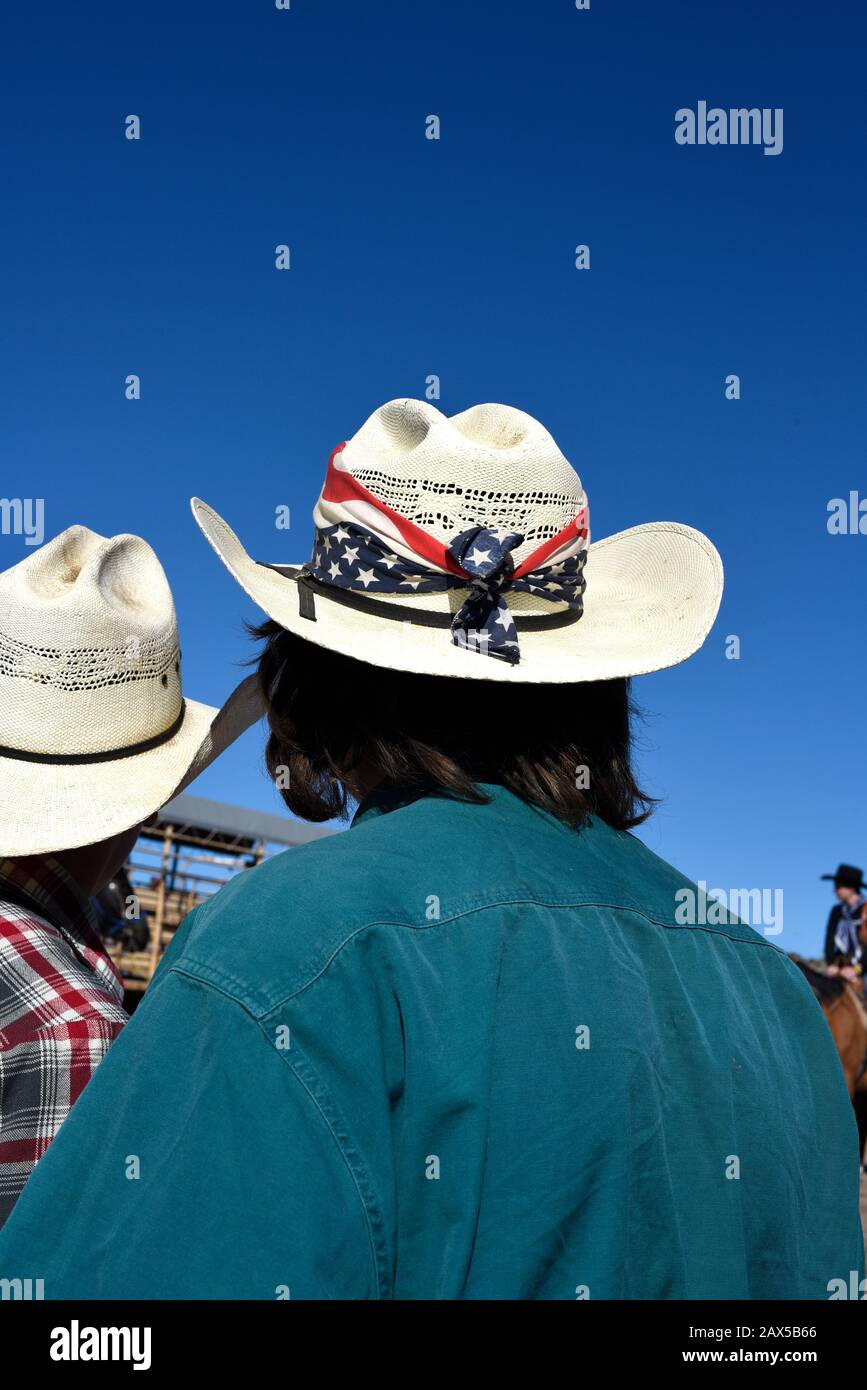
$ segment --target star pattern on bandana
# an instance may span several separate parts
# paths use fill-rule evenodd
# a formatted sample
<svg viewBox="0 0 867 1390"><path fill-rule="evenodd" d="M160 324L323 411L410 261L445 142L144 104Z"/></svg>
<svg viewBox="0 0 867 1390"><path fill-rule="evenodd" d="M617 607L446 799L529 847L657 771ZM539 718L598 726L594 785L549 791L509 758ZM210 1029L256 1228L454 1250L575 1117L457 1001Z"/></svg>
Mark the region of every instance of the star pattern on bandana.
<svg viewBox="0 0 867 1390"><path fill-rule="evenodd" d="M467 589L467 596L452 621L451 633L454 644L515 664L520 658L517 628L505 596L509 590L523 591L562 603L581 614L585 584L583 572L587 554L586 545L574 555L551 566L544 566L516 579L511 551L523 541L522 535L499 528L473 527L454 538L446 549L464 573L457 575L433 569L420 557L411 562L395 554L378 536L354 524L346 523L317 529L312 557L305 570L315 579L328 586L374 594L431 593L457 588Z"/></svg>

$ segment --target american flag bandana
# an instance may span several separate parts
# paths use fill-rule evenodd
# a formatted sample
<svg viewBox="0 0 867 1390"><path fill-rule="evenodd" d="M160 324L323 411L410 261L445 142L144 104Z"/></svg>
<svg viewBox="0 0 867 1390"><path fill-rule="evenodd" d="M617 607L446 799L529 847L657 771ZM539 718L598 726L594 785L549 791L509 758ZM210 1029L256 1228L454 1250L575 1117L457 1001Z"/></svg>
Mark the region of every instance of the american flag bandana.
<svg viewBox="0 0 867 1390"><path fill-rule="evenodd" d="M367 594L428 593L463 587L470 592L451 621L452 643L515 664L520 660L517 626L504 595L513 589L567 605L573 620L582 615L588 532L586 498L579 498L575 520L516 566L511 552L524 541L522 534L479 524L462 532L445 545L387 506L347 472L334 466L343 444L331 455L326 483L314 513L316 528L313 554L302 574L327 587ZM393 616L399 619L411 616L397 608Z"/></svg>

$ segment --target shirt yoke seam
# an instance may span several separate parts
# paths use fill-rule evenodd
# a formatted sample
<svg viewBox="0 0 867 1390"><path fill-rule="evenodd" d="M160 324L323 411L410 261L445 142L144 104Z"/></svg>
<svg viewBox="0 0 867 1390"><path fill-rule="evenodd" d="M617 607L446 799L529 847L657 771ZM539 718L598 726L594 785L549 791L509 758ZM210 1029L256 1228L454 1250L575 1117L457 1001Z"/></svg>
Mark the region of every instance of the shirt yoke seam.
<svg viewBox="0 0 867 1390"><path fill-rule="evenodd" d="M261 1011L257 1013L247 1004L242 1005L258 1020L263 1019L315 984L330 967L339 954L363 932L379 927L424 932L446 927L476 914L506 907L540 907L556 909L594 908L628 913L640 917L654 925L675 932L687 931L722 937L737 944L767 949L781 957L785 957L780 948L766 940L729 933L714 924L679 924L663 920L637 908L620 903L597 901L551 901L534 898L511 898L477 904L432 922L422 923L380 918L364 921L337 943L315 973L289 988L278 1000L271 1002L264 1001ZM250 996L249 986L239 978L211 963L199 962L193 956L183 959L184 973L207 983L212 977L216 985L219 979L226 991L239 991L235 996L240 1003L242 995Z"/></svg>

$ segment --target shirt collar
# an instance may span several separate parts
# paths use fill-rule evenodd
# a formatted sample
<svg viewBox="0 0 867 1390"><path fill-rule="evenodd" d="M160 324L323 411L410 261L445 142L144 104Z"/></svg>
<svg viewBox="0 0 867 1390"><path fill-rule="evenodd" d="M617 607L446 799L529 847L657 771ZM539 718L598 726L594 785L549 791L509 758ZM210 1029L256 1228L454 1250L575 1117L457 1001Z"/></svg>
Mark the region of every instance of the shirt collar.
<svg viewBox="0 0 867 1390"><path fill-rule="evenodd" d="M46 855L14 860L0 858L0 902L6 887L14 900L24 900L62 934L77 953L92 964L104 963L123 993L122 977L105 950L92 903L74 879L55 857Z"/></svg>
<svg viewBox="0 0 867 1390"><path fill-rule="evenodd" d="M383 780L361 800L352 818L350 829L363 822L410 804L417 800L431 796L446 799L454 799L451 792L433 782L411 787L387 780ZM490 800L503 793L503 789L500 784L481 781L477 784Z"/></svg>
<svg viewBox="0 0 867 1390"><path fill-rule="evenodd" d="M411 803L423 796L430 794L431 787L411 788L384 779L365 796L357 806L351 822L350 829L365 821L369 820Z"/></svg>

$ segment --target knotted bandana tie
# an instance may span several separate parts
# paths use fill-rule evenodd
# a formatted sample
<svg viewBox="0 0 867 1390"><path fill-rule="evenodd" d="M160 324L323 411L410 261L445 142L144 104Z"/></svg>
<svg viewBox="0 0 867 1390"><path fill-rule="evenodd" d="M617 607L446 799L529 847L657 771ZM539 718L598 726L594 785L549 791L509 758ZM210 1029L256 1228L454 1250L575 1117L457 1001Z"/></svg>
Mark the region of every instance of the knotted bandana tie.
<svg viewBox="0 0 867 1390"><path fill-rule="evenodd" d="M523 536L517 533L502 533L498 530L477 526L462 533L448 545L447 551L470 579L470 592L452 622L453 641L512 662L519 660L517 633L514 621L502 593L503 586L511 580L515 565L510 550L523 542Z"/></svg>

